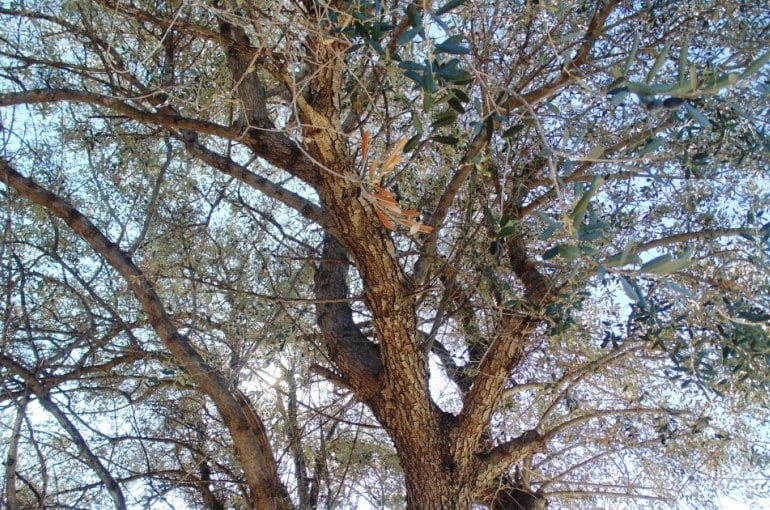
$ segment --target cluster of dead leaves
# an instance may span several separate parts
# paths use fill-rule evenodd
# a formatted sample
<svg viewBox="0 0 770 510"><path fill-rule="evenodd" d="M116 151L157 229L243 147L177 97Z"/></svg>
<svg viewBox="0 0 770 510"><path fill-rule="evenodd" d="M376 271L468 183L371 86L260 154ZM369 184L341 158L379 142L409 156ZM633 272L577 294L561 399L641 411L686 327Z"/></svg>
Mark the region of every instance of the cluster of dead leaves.
<svg viewBox="0 0 770 510"><path fill-rule="evenodd" d="M362 192L363 196L372 203L378 217L386 228L393 231L397 231L397 224L409 229L410 234L415 234L419 232L428 233L432 231L433 227L423 224L416 220L419 216L419 211L411 209L402 209L398 203L395 194L381 186L382 178L393 170L401 160L401 155L407 139L402 137L396 144L384 161L372 161L369 166L368 173L368 181L364 186ZM370 137L370 133L367 129L362 136L361 151L361 158L363 165L367 160Z"/></svg>

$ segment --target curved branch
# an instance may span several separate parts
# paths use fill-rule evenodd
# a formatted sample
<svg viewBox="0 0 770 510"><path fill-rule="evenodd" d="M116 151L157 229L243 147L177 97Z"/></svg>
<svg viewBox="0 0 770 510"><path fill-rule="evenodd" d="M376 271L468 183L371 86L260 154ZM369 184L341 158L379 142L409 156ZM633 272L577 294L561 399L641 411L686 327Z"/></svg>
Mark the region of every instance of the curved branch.
<svg viewBox="0 0 770 510"><path fill-rule="evenodd" d="M574 58L562 68L560 74L551 82L537 89L522 95L512 95L506 103L506 107L511 110L526 105L532 105L555 94L560 90L573 82L576 71L586 63L595 43L599 39L607 19L619 4L619 0L610 0L604 7L600 8L601 2L597 2L597 9L587 28L583 42Z"/></svg>
<svg viewBox="0 0 770 510"><path fill-rule="evenodd" d="M419 258L415 265L414 282L420 286L428 276L428 271L434 260L436 252L439 234L442 225L448 213L455 198L475 166L472 161L474 157L482 151L490 141L491 129L483 129L470 143L460 161L459 167L445 189L436 206L428 223L433 229L425 241Z"/></svg>
<svg viewBox="0 0 770 510"><path fill-rule="evenodd" d="M259 157L312 185L317 184L319 176L316 166L293 140L279 132L261 129L250 129L246 135L240 127L230 127L207 121L187 118L174 113L157 113L137 108L115 97L70 89L37 89L0 95L0 106L8 106L24 104L49 103L66 101L103 106L114 110L133 120L152 125L183 131L185 137L195 140L193 134L200 133L218 136L226 139L243 143ZM162 108L165 111L174 112L169 108Z"/></svg>
<svg viewBox="0 0 770 510"><path fill-rule="evenodd" d="M511 370L523 356L525 343L539 322L536 318L524 316L514 316L508 320L506 325L491 342L478 367L478 373L463 403L463 408L459 416L458 439L460 443L459 448L469 453L474 452L477 444L487 427L496 403L502 394L505 383Z"/></svg>
<svg viewBox="0 0 770 510"><path fill-rule="evenodd" d="M484 484L488 484L504 472L514 463L527 456L544 451L546 444L546 438L540 434L535 430L527 430L517 437L498 445L493 449L487 453L480 456L482 465L479 477L479 483Z"/></svg>
<svg viewBox="0 0 770 510"><path fill-rule="evenodd" d="M598 410L566 421L554 427L542 434L542 440L547 442L560 433L567 429L580 425L593 419L608 416L634 415L645 414L654 414L665 413L673 415L681 414L673 410L665 410L658 408L634 407L635 408L617 409L612 409Z"/></svg>
<svg viewBox="0 0 770 510"><path fill-rule="evenodd" d="M605 148L604 157L618 152L626 148L633 147L643 142L651 136L674 125L673 119L668 119L651 128L643 130L636 134L609 147ZM546 191L532 199L529 203L519 208L517 212L519 219L531 214L556 196L557 190L552 187ZM594 166L596 161L587 160L583 162L574 172L561 179L566 183L590 180L586 178L588 170ZM638 173L628 171L605 175L606 180L618 180L633 177ZM552 184L551 179L539 179L527 184L529 189Z"/></svg>
<svg viewBox="0 0 770 510"><path fill-rule="evenodd" d="M21 427L24 420L27 405L29 401L29 396L26 391L17 403L17 412L11 430L8 449L6 454L5 467L5 478L6 500L8 510L20 510L17 496L16 483L16 474L18 455L18 447L21 437Z"/></svg>

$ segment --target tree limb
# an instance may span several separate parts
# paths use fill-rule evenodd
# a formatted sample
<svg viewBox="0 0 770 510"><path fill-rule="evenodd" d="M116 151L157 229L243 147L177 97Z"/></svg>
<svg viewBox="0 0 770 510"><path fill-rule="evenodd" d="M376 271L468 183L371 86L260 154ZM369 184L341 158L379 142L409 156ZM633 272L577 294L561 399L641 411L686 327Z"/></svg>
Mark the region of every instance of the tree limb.
<svg viewBox="0 0 770 510"><path fill-rule="evenodd" d="M180 364L189 372L193 379L214 402L231 434L238 457L243 466L257 508L281 510L292 507L285 488L278 478L274 458L261 421L246 398L239 392L232 393L227 382L219 373L206 363L187 337L183 336L174 326L152 284L126 253L104 236L92 222L66 201L15 171L6 160L0 159L0 179L30 201L44 208L62 220L112 266L123 277L131 291L138 300L151 325L166 347Z"/></svg>

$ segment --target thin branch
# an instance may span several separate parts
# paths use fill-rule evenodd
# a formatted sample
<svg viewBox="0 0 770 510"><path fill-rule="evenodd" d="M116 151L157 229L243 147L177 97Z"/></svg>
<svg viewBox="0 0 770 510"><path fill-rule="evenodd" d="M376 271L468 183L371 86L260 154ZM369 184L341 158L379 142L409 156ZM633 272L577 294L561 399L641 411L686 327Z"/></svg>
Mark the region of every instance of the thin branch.
<svg viewBox="0 0 770 510"><path fill-rule="evenodd" d="M678 414L672 410L665 410L658 408L634 407L634 408L599 410L565 421L542 434L543 440L547 442L560 433L570 428L572 428L594 419L609 416L633 415L646 414L658 414L662 413L673 414Z"/></svg>
<svg viewBox="0 0 770 510"><path fill-rule="evenodd" d="M636 246L635 252L640 253L654 248L697 240L707 240L723 237L735 237L744 235L751 236L760 236L768 231L765 229L737 228L724 228L722 229L709 229L691 232L679 233L642 243Z"/></svg>
<svg viewBox="0 0 770 510"><path fill-rule="evenodd" d="M131 6L127 3L123 1L107 0L98 0L96 1L112 10L141 21L151 23L165 30L172 30L199 37L225 45L229 45L233 42L224 35L200 25L186 21L178 16L172 19L165 18L158 13L151 13Z"/></svg>
<svg viewBox="0 0 770 510"><path fill-rule="evenodd" d="M221 155L207 148L201 143L190 137L181 138L187 149L191 154L205 163L227 175L231 176L250 187L259 191L266 195L279 201L298 212L307 219L316 223L329 232L337 236L341 235L336 224L331 216L321 207L311 202L298 194L288 190L265 177L256 174L229 158Z"/></svg>
<svg viewBox="0 0 770 510"><path fill-rule="evenodd" d="M4 355L0 355L0 364L10 372L20 377L39 402L56 420L67 433L84 461L96 474L113 500L115 508L122 510L127 509L125 497L120 486L99 458L91 449L83 436L67 416L51 398L48 390L27 370L22 366Z"/></svg>
<svg viewBox="0 0 770 510"><path fill-rule="evenodd" d="M72 102L103 106L111 109L139 122L177 129L209 134L236 141L243 141L241 128L224 126L213 122L191 119L180 116L153 112L137 108L120 99L110 96L77 90L76 89L36 89L0 95L0 106L63 102ZM132 100L144 99L141 96Z"/></svg>

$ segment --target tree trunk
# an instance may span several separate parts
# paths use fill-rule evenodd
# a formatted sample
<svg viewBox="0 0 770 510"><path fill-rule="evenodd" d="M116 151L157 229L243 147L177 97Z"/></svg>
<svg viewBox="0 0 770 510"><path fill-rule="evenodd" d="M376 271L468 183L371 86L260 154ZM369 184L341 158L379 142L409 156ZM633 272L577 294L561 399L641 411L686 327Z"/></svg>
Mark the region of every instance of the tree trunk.
<svg viewBox="0 0 770 510"><path fill-rule="evenodd" d="M472 496L469 485L452 478L449 473L424 470L418 471L413 470L405 471L407 498L407 510L466 510L470 508L472 503ZM408 463L402 458L402 465Z"/></svg>

